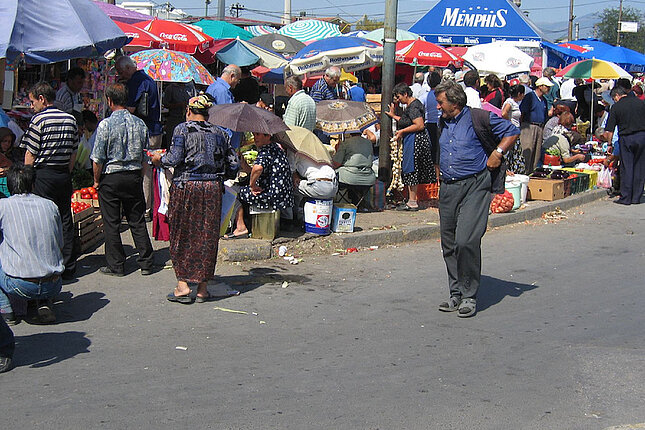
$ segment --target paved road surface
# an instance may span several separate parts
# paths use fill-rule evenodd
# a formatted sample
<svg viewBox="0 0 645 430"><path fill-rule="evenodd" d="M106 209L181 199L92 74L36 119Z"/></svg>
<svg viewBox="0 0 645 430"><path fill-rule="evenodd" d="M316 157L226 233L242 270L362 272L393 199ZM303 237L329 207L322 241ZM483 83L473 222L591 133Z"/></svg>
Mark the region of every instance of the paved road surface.
<svg viewBox="0 0 645 430"><path fill-rule="evenodd" d="M641 302L645 276L645 207L622 207L603 200L568 212L570 218L550 225L539 222L489 230L484 241L484 276L477 317L463 320L435 309L447 294L445 270L437 240L346 255L310 257L295 267L282 260L222 265L213 292L223 292L225 284L244 292L238 297L187 306L165 302L174 278L170 269L145 278L136 272L124 278L110 278L94 273L103 259L90 255L80 263L89 274L67 287L56 307L60 323L48 327L23 323L14 328L17 338L16 369L0 376L0 405L2 428L78 429L83 428L130 429L201 428L232 429L597 429L645 422L645 319ZM245 315L216 310L215 306L249 312Z"/></svg>

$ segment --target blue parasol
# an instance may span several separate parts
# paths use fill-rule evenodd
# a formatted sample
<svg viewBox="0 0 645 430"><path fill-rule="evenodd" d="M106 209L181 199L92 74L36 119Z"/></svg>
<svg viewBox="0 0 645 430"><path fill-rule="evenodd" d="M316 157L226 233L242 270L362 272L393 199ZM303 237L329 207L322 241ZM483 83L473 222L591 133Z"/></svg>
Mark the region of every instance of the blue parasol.
<svg viewBox="0 0 645 430"><path fill-rule="evenodd" d="M96 4L89 0L1 0L0 5L0 58L6 58L10 63L23 53L26 63L43 64L63 61L74 58L99 56L112 49L119 49L131 40Z"/></svg>

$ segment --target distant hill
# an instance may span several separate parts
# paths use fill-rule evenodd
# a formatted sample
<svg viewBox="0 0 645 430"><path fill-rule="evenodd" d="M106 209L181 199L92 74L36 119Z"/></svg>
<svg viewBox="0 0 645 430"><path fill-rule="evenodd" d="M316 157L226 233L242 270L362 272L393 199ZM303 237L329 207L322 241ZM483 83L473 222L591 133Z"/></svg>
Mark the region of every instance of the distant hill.
<svg viewBox="0 0 645 430"><path fill-rule="evenodd" d="M549 38L554 41L567 37L568 29L568 20L558 21L545 23L541 22L534 22L534 24L540 28L545 34ZM593 25L597 23L599 19L594 12L586 15L574 18L574 40L575 38L575 24L578 23L580 28L579 38L593 37Z"/></svg>

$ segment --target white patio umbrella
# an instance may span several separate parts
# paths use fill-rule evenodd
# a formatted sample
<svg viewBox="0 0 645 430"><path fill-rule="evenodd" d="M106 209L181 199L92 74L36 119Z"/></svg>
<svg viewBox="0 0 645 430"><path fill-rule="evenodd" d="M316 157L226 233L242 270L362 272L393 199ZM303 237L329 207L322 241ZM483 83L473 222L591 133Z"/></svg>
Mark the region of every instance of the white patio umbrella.
<svg viewBox="0 0 645 430"><path fill-rule="evenodd" d="M516 47L506 43L499 42L482 44L469 47L462 58L472 64L479 71L480 75L489 74L494 74L502 78L508 75L524 72L529 73L534 59Z"/></svg>

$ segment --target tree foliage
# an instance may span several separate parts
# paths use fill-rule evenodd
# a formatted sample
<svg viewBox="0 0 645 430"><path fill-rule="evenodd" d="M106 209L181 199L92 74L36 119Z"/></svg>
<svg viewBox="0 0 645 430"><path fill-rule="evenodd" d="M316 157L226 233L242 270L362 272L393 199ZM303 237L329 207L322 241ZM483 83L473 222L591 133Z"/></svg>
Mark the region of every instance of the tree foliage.
<svg viewBox="0 0 645 430"><path fill-rule="evenodd" d="M622 14L622 21L627 21L638 22L638 32L634 33L621 33L620 40L620 45L645 54L645 18L639 10L631 7L624 7ZM598 38L604 42L615 45L617 40L618 20L619 12L618 8L607 8L597 14L599 21L596 25Z"/></svg>
<svg viewBox="0 0 645 430"><path fill-rule="evenodd" d="M357 22L355 26L356 30L371 31L384 27L384 22L377 20L370 20L365 14L362 19L358 22Z"/></svg>

